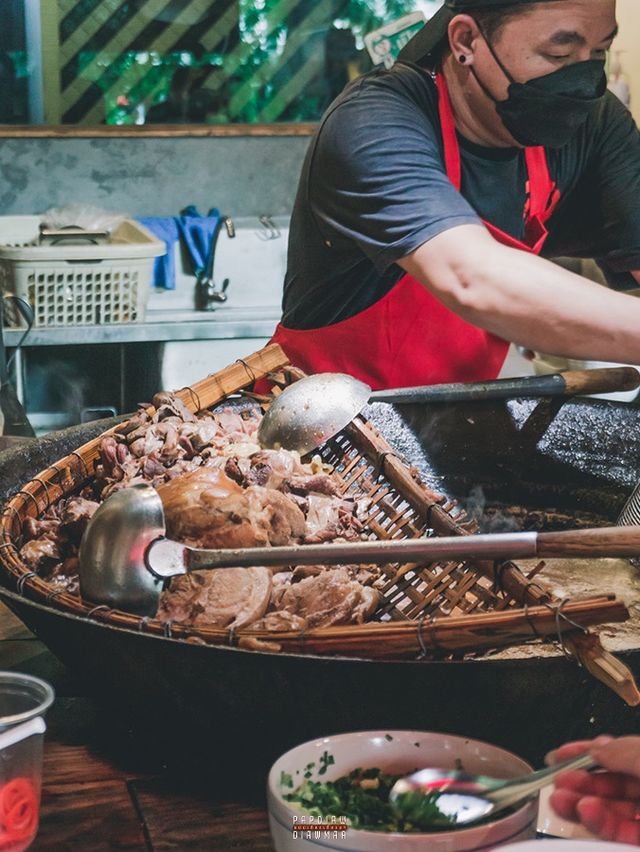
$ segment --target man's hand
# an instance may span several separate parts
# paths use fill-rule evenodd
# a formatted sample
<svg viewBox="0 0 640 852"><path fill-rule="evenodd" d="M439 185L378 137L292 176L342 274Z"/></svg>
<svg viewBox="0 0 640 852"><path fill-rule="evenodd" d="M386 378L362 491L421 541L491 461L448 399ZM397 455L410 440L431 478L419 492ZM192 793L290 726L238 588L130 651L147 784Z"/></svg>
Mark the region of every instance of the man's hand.
<svg viewBox="0 0 640 852"><path fill-rule="evenodd" d="M591 773L584 771L575 771L562 774L555 782L556 788L550 799L551 806L560 817L582 825L600 839L640 845L640 737L624 737L617 739L601 737L595 740L567 744L549 755L546 761L553 765L589 752L604 771Z"/></svg>

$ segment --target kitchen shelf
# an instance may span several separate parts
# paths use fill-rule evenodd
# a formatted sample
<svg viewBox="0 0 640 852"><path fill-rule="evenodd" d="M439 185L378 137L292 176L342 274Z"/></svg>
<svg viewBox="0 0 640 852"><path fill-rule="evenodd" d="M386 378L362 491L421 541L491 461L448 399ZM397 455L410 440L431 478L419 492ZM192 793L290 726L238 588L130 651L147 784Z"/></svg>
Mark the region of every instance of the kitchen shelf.
<svg viewBox="0 0 640 852"><path fill-rule="evenodd" d="M239 338L262 338L271 336L280 317L279 309L262 309L260 320L255 318L255 312L239 311L233 315L228 314L224 316L192 312L183 312L182 318L174 314L167 318L148 317L148 321L121 325L76 326L49 328L34 328L25 342L26 347L42 346L133 343L228 339ZM4 329L5 346L15 346L23 333L21 329Z"/></svg>

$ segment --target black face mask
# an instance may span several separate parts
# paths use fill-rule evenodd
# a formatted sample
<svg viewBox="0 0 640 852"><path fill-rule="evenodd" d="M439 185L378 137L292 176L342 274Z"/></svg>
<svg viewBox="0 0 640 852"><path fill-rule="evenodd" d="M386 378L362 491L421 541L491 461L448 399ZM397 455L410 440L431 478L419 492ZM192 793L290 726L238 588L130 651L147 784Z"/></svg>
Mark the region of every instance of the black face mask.
<svg viewBox="0 0 640 852"><path fill-rule="evenodd" d="M479 78L473 66L471 68L477 81L485 93L496 105L497 112L506 128L517 142L525 146L543 146L551 148L560 148L567 144L590 117L596 112L607 89L604 60L588 60L563 67L547 75L535 78L525 83L516 82L494 51L493 47L485 35L485 40L494 58L510 83L507 100L498 101Z"/></svg>

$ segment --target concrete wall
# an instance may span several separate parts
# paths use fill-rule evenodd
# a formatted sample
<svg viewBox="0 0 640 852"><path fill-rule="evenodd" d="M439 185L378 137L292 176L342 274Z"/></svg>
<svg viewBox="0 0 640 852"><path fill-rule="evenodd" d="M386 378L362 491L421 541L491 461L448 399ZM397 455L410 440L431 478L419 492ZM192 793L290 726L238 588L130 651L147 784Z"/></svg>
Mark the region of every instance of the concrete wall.
<svg viewBox="0 0 640 852"><path fill-rule="evenodd" d="M81 202L132 215L172 215L188 204L195 204L204 213L213 205L229 216L282 215L291 213L303 157L309 142L309 137L242 137L238 138L146 138L0 139L0 215L41 212L52 206Z"/></svg>
<svg viewBox="0 0 640 852"><path fill-rule="evenodd" d="M638 44L640 37L640 0L617 0L617 7L618 21L620 25L620 34L614 46L614 50L622 51L621 58L622 64L631 84L632 104L632 109L636 122L640 124L640 51Z"/></svg>
<svg viewBox="0 0 640 852"><path fill-rule="evenodd" d="M302 161L309 142L308 137L243 137L239 138L0 139L0 214L41 212L51 206L83 201L132 215L172 215L187 204L195 204L204 212L214 205L230 216L285 215L291 211ZM622 62L631 82L635 118L640 123L640 51L637 46L640 33L640 0L618 0L618 16L621 32L614 49L623 51Z"/></svg>

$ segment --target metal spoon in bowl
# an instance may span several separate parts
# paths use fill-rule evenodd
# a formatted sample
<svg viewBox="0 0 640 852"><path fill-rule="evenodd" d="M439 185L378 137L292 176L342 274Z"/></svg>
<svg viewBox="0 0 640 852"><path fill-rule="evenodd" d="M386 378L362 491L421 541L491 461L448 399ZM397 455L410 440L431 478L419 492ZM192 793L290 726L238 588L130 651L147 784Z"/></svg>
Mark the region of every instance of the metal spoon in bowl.
<svg viewBox="0 0 640 852"><path fill-rule="evenodd" d="M634 368L623 367L580 371L475 383L446 384L372 392L368 385L346 374L327 373L310 376L293 383L273 401L264 416L258 432L258 441L263 448L281 448L298 451L302 456L320 446L347 426L368 402L384 402L396 404L424 403L447 403L520 398L561 397L636 389L640 384L640 373Z"/></svg>
<svg viewBox="0 0 640 852"><path fill-rule="evenodd" d="M579 757L516 779L506 780L467 774L463 772L434 769L424 769L396 782L390 792L389 800L397 815L421 829L428 830L463 828L481 820L498 817L504 810L523 804L560 775L573 770L594 768L597 764L589 754L584 754Z"/></svg>
<svg viewBox="0 0 640 852"><path fill-rule="evenodd" d="M231 567L401 563L472 559L571 558L582 556L589 558L636 556L640 554L640 526L601 528L545 533L532 532L406 539L212 550L195 548L165 538L165 521L162 503L158 493L150 485L137 485L115 492L99 507L85 530L79 553L79 573L81 596L86 600L145 615L155 615L165 579L199 570Z"/></svg>

